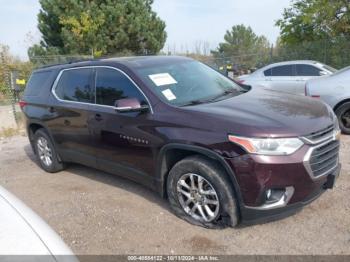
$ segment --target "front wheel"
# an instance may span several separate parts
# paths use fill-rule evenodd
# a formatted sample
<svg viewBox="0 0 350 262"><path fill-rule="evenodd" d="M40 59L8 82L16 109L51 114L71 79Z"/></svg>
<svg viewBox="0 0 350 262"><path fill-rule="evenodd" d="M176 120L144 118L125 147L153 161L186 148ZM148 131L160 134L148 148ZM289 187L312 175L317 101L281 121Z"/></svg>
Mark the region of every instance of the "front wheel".
<svg viewBox="0 0 350 262"><path fill-rule="evenodd" d="M339 123L340 128L343 133L346 134L350 134L350 102L347 102L340 106L335 112L335 113L337 116Z"/></svg>
<svg viewBox="0 0 350 262"><path fill-rule="evenodd" d="M184 159L177 163L170 171L167 182L167 190L169 201L173 210L177 216L193 224L209 228L223 228L227 226L235 226L238 220L236 203L233 190L226 176L226 174L218 164L200 156L192 156Z"/></svg>

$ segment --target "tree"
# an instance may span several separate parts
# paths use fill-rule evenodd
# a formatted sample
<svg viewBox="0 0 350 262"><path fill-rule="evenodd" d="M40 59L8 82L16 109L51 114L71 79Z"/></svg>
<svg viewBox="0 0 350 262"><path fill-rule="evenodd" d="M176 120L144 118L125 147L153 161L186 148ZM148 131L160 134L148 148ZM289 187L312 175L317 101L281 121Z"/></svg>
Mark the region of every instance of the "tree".
<svg viewBox="0 0 350 262"><path fill-rule="evenodd" d="M247 27L243 25L237 25L232 27L231 31L227 31L224 37L225 42L220 43L217 50L212 51L212 53L216 59L221 60L221 63L224 64L229 61L244 67L245 68L252 68L256 66L260 63L268 58L269 54L270 46L269 42L265 36L259 36L254 33L251 27Z"/></svg>
<svg viewBox="0 0 350 262"><path fill-rule="evenodd" d="M342 67L350 63L350 55L349 57L350 46L349 42L350 38L350 2L346 0L294 0L290 8L285 8L282 19L278 20L276 25L280 27L281 34L280 49L285 57L291 57L288 59L310 59L319 60L336 67Z"/></svg>
<svg viewBox="0 0 350 262"><path fill-rule="evenodd" d="M282 42L293 43L298 43L301 41L312 41L334 37L342 36L346 37L350 37L350 2L347 0L294 0L292 6L284 10L283 17L282 19L278 20L276 24L281 28L281 38Z"/></svg>
<svg viewBox="0 0 350 262"><path fill-rule="evenodd" d="M150 7L154 0L64 0L39 0L42 8L38 16L38 27L42 34L42 40L40 45L35 45L28 50L29 56L48 54L93 54L94 56L107 55L118 53L153 54L159 52L162 48L166 40L165 24Z"/></svg>

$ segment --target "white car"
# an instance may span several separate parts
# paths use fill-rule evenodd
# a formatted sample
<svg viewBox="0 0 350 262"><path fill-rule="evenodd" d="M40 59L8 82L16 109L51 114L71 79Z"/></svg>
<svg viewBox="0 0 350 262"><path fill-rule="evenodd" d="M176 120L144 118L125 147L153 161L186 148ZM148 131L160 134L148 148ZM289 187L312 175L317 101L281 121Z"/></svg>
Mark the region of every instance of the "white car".
<svg viewBox="0 0 350 262"><path fill-rule="evenodd" d="M315 78L326 75L330 75L338 70L316 61L301 60L299 61L291 61L271 64L260 69L249 75L245 75L238 77L238 81L243 84L251 86L254 88L257 87L262 87L272 89L283 92L287 92L297 94L304 95L305 89L305 85L306 81Z"/></svg>
<svg viewBox="0 0 350 262"><path fill-rule="evenodd" d="M339 125L343 133L350 134L350 67L347 67L329 76L325 76L317 79L309 80L306 84L305 91L305 95L316 98L320 99L330 106L334 111L337 116L339 121Z"/></svg>
<svg viewBox="0 0 350 262"><path fill-rule="evenodd" d="M61 239L42 219L26 206L18 199L4 188L0 187L0 256L6 261L7 255L10 262L12 256L26 256L24 261L78 261L71 251Z"/></svg>

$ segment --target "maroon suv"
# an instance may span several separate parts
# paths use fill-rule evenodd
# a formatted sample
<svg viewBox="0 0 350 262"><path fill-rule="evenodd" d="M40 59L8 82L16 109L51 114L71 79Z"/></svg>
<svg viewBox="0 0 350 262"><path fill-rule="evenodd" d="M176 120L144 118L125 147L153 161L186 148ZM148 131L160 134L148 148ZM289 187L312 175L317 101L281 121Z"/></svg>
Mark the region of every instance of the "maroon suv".
<svg viewBox="0 0 350 262"><path fill-rule="evenodd" d="M175 214L191 223L211 228L229 226L235 226L239 223L254 223L278 218L294 213L303 206L316 198L328 188L332 188L340 170L339 157L339 129L337 120L330 108L323 103L309 98L242 86L205 65L190 58L151 56L87 61L47 67L34 71L29 81L21 106L26 117L29 139L41 167L48 172L58 172L71 162L83 164L128 178L150 187L168 200Z"/></svg>

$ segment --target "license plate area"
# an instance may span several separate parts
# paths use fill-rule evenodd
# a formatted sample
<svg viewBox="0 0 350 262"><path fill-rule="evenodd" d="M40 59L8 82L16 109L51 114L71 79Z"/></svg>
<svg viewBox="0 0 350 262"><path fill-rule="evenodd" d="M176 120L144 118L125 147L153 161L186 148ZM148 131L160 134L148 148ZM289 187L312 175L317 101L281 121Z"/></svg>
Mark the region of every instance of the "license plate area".
<svg viewBox="0 0 350 262"><path fill-rule="evenodd" d="M334 185L336 180L339 175L340 171L340 165L335 171L327 176L327 180L325 184L324 183L324 188L327 189L333 189Z"/></svg>

